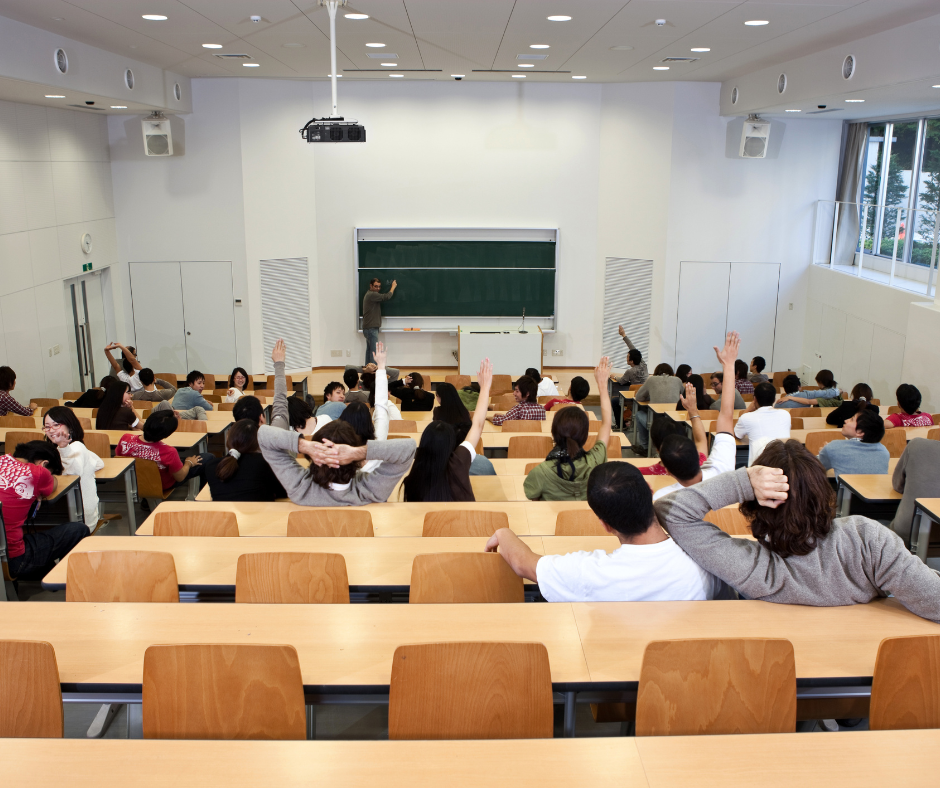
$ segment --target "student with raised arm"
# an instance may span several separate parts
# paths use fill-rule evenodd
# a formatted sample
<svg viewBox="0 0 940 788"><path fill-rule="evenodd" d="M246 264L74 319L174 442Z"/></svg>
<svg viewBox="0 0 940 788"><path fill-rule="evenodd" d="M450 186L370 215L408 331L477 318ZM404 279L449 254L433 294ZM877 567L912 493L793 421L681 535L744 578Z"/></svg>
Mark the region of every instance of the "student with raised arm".
<svg viewBox="0 0 940 788"><path fill-rule="evenodd" d="M312 435L332 420L329 416L315 417L312 408L303 400L297 397L288 397L285 371L286 355L286 342L279 338L272 349L271 357L274 367L274 396L272 406L272 427L293 430L306 435Z"/></svg>
<svg viewBox="0 0 940 788"><path fill-rule="evenodd" d="M607 445L611 434L612 412L611 401L605 385L609 377L611 366L609 359L605 355L595 369L595 379L599 386L602 422L593 447L586 451L584 446L589 436L589 422L587 414L578 408L568 407L561 409L555 416L551 428L554 445L545 461L536 466L525 478L524 491L528 500L563 501L582 501L587 499L587 481L593 469L608 460Z"/></svg>
<svg viewBox="0 0 940 788"><path fill-rule="evenodd" d="M622 326L618 326L619 334L629 349L627 357L627 369L622 376L611 375L607 386L612 400L620 391L627 390L634 385L641 385L646 382L648 375L647 363L643 358L640 350L633 345ZM624 413L628 411L632 413L633 403L628 401L624 405Z"/></svg>
<svg viewBox="0 0 940 788"><path fill-rule="evenodd" d="M20 404L11 396L10 392L15 388L16 382L16 373L8 366L0 366L0 417L9 413L26 416L31 416L38 406L34 402L30 402L28 407Z"/></svg>
<svg viewBox="0 0 940 788"><path fill-rule="evenodd" d="M397 287L397 280L393 280L389 292L381 295L381 283L378 278L374 278L370 281L369 288L363 296L362 311L362 330L367 343L365 358L365 364L368 365L374 362L374 352L378 339L378 333L382 322L381 303L392 298Z"/></svg>
<svg viewBox="0 0 940 788"><path fill-rule="evenodd" d="M116 342L111 342L104 350L117 379L128 384L132 393L143 387L138 374L142 367L136 356L136 348L128 347ZM111 351L120 349L122 353L122 359L120 363L115 360Z"/></svg>

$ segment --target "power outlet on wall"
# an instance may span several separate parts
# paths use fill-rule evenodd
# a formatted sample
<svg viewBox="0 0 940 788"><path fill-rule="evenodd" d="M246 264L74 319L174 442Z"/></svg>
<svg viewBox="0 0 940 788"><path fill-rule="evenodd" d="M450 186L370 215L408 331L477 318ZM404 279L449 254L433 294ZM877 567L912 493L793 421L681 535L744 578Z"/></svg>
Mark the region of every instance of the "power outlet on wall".
<svg viewBox="0 0 940 788"><path fill-rule="evenodd" d="M346 351L346 355L347 357L351 357L351 350L347 349Z"/></svg>
<svg viewBox="0 0 940 788"><path fill-rule="evenodd" d="M552 356L554 356L558 357L563 356L563 350L561 349L553 349L552 352Z"/></svg>
<svg viewBox="0 0 940 788"><path fill-rule="evenodd" d="M342 350L340 349L338 350L331 350L331 357L342 357Z"/></svg>

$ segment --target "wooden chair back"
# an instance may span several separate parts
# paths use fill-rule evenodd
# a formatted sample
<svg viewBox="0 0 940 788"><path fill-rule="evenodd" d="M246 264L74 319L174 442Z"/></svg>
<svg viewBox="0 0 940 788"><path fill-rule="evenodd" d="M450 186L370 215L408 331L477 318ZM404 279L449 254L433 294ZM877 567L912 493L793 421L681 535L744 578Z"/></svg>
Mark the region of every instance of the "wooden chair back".
<svg viewBox="0 0 940 788"><path fill-rule="evenodd" d="M171 603L179 602L178 583L173 555L169 553L131 550L72 552L67 558L66 602L156 602Z"/></svg>
<svg viewBox="0 0 940 788"><path fill-rule="evenodd" d="M907 446L907 437L906 430L902 429L890 429L885 431L884 435L880 442L888 448L891 458L900 458Z"/></svg>
<svg viewBox="0 0 940 788"><path fill-rule="evenodd" d="M553 734L553 716L551 674L547 650L542 643L468 643L456 642L399 646L394 653L390 684L388 726L391 740L420 739L484 739L551 738Z"/></svg>
<svg viewBox="0 0 940 788"><path fill-rule="evenodd" d="M77 392L71 391L69 392L63 392L62 399L68 401L72 401L76 400L81 397L84 392Z"/></svg>
<svg viewBox="0 0 940 788"><path fill-rule="evenodd" d="M508 459L516 459L545 458L554 446L552 435L544 434L542 435L523 435L510 437L508 444Z"/></svg>
<svg viewBox="0 0 940 788"><path fill-rule="evenodd" d="M728 638L724 639L692 639L649 642L644 653L638 689L636 713L636 736L723 734L794 733L796 723L796 680L793 646L788 640L761 638Z"/></svg>
<svg viewBox="0 0 940 788"><path fill-rule="evenodd" d="M64 734L64 715L58 669L53 646L49 642L0 640L0 738L62 738Z"/></svg>
<svg viewBox="0 0 940 788"><path fill-rule="evenodd" d="M44 440L44 433L34 429L32 430L12 430L6 433L4 448L4 454L12 455L19 444L37 440ZM31 426L35 427L34 422Z"/></svg>
<svg viewBox="0 0 940 788"><path fill-rule="evenodd" d="M161 379L175 387L178 383L180 379L177 373L156 373L155 371L154 375L155 379ZM185 375L182 377L185 378Z"/></svg>
<svg viewBox="0 0 940 788"><path fill-rule="evenodd" d="M389 420L389 431L399 433L409 433L413 434L418 432L417 423L415 420Z"/></svg>
<svg viewBox="0 0 940 788"><path fill-rule="evenodd" d="M57 406L59 403L58 399L54 398L38 398L32 397L30 401L40 407L50 407Z"/></svg>
<svg viewBox="0 0 940 788"><path fill-rule="evenodd" d="M709 410L700 411L700 416L702 420L716 420L719 415L719 411L714 411L709 409Z"/></svg>
<svg viewBox="0 0 940 788"><path fill-rule="evenodd" d="M208 389L203 392L203 398L214 405L222 403L222 399L223 395L214 393L208 393Z"/></svg>
<svg viewBox="0 0 940 788"><path fill-rule="evenodd" d="M444 553L417 555L413 561L410 585L409 603L424 604L476 603L524 603L523 579L516 575L502 557L496 553L473 553Z"/></svg>
<svg viewBox="0 0 940 788"><path fill-rule="evenodd" d="M269 604L349 604L348 576L344 556L340 554L284 552L242 554L238 559L236 574L236 603Z"/></svg>
<svg viewBox="0 0 940 788"><path fill-rule="evenodd" d="M162 479L156 462L143 459L135 459L135 471L139 498L150 498L165 499L172 492L172 488L164 491L162 484Z"/></svg>
<svg viewBox="0 0 940 788"><path fill-rule="evenodd" d="M472 381L470 375L458 375L446 375L444 378L444 382L449 383L459 390L464 388L470 385Z"/></svg>
<svg viewBox="0 0 940 788"><path fill-rule="evenodd" d="M236 403L221 402L218 406L217 410L222 411L233 411Z"/></svg>
<svg viewBox="0 0 940 788"><path fill-rule="evenodd" d="M293 511L288 514L287 537L374 537L374 530L370 512L351 508L334 509L328 508Z"/></svg>
<svg viewBox="0 0 940 788"><path fill-rule="evenodd" d="M507 420L502 423L501 428L501 432L528 432L541 433L543 421L523 420L516 419L514 420Z"/></svg>
<svg viewBox="0 0 940 788"><path fill-rule="evenodd" d="M151 739L255 739L302 740L306 738L306 714L302 676L296 649L291 645L195 644L191 645L152 645L145 650L142 693L143 707L143 737Z"/></svg>
<svg viewBox="0 0 940 788"><path fill-rule="evenodd" d="M445 510L427 512L424 517L422 537L489 537L499 529L509 526L508 516L505 512L497 511L465 510Z"/></svg>
<svg viewBox="0 0 940 788"><path fill-rule="evenodd" d="M818 418L822 417L822 411L820 406L812 406L811 407L796 409L791 409L791 417L793 413L798 413L801 418Z"/></svg>
<svg viewBox="0 0 940 788"><path fill-rule="evenodd" d="M882 640L877 653L872 685L869 726L871 730L888 730L940 728L940 634L886 638Z"/></svg>
<svg viewBox="0 0 940 788"><path fill-rule="evenodd" d="M267 375L266 383L265 388L273 390L275 386L275 375ZM289 375L285 376L287 391L290 392L293 386L292 376Z"/></svg>
<svg viewBox="0 0 940 788"><path fill-rule="evenodd" d="M230 511L213 511L198 508L190 511L159 512L154 513L153 536L195 536L218 537L239 537L239 532L235 513Z"/></svg>
<svg viewBox="0 0 940 788"><path fill-rule="evenodd" d="M588 433L596 435L599 431L602 424L602 422L594 420L589 420L588 425Z"/></svg>
<svg viewBox="0 0 940 788"><path fill-rule="evenodd" d="M207 434L208 430L208 422L206 421L190 419L178 419L177 422L178 423L177 430L179 432Z"/></svg>
<svg viewBox="0 0 940 788"><path fill-rule="evenodd" d="M96 432L86 431L82 441L88 450L102 458L109 458L111 455L111 447L109 438L107 434Z"/></svg>
<svg viewBox="0 0 940 788"><path fill-rule="evenodd" d="M210 373L204 373L205 384L203 394L204 397L208 393L213 393L216 387L216 382L215 375Z"/></svg>
<svg viewBox="0 0 940 788"><path fill-rule="evenodd" d="M492 375L491 391L491 395L508 392L508 393L512 393L513 389L513 381L511 375L500 374Z"/></svg>
<svg viewBox="0 0 940 788"><path fill-rule="evenodd" d="M928 431L927 438L933 440L940 440L940 428L936 428Z"/></svg>
<svg viewBox="0 0 940 788"><path fill-rule="evenodd" d="M803 421L804 421L802 417L796 417L791 415L791 429L803 429Z"/></svg>
<svg viewBox="0 0 940 788"><path fill-rule="evenodd" d="M888 407L887 415L891 415L896 414L901 412L902 408L898 405L893 405Z"/></svg>
<svg viewBox="0 0 940 788"><path fill-rule="evenodd" d="M749 402L753 401L754 397L755 396L751 393L744 393L740 396L742 396L742 400L745 402Z"/></svg>
<svg viewBox="0 0 940 788"><path fill-rule="evenodd" d="M90 418L86 417L76 417L84 431L89 431L93 429L93 426ZM144 412L143 419L146 419L146 417L150 412L149 410Z"/></svg>
<svg viewBox="0 0 940 788"><path fill-rule="evenodd" d="M584 406L580 403L574 402L564 402L562 403L558 403L554 408L553 412L557 413L564 408L575 408L579 409L583 411L585 410Z"/></svg>
<svg viewBox="0 0 940 788"><path fill-rule="evenodd" d="M261 398L261 397L272 398L274 397L275 393L273 389L262 389L258 390L251 391L251 395Z"/></svg>
<svg viewBox="0 0 940 788"><path fill-rule="evenodd" d="M806 434L805 445L806 449L813 455L818 455L821 449L830 442L837 440L844 440L844 436L837 430L826 430L817 432L810 432Z"/></svg>
<svg viewBox="0 0 940 788"><path fill-rule="evenodd" d="M510 394L508 395L505 394L501 395L491 396L491 401L494 411L507 411L514 407L517 404L515 398Z"/></svg>
<svg viewBox="0 0 940 788"><path fill-rule="evenodd" d="M36 427L36 422L34 416L25 416L9 413L0 417L0 427L5 428L23 428L28 429Z"/></svg>
<svg viewBox="0 0 940 788"><path fill-rule="evenodd" d="M593 511L589 509L581 510L564 510L557 513L554 535L559 536L609 536L601 521Z"/></svg>
<svg viewBox="0 0 940 788"><path fill-rule="evenodd" d="M524 472L526 476L536 467L544 461L538 461L536 462L531 462L526 464Z"/></svg>
<svg viewBox="0 0 940 788"><path fill-rule="evenodd" d="M733 505L716 510L709 511L704 518L705 521L713 523L723 531L733 536L751 536L750 526L747 520L740 511L737 505Z"/></svg>
<svg viewBox="0 0 940 788"><path fill-rule="evenodd" d="M611 434L608 439L607 444L607 453L610 458L622 458L621 436L616 434ZM597 437L596 433L592 434L590 432L583 448L588 451L595 445Z"/></svg>
<svg viewBox="0 0 940 788"><path fill-rule="evenodd" d="M786 371L782 371L774 372L772 378L772 384L775 388L779 389L783 386L783 381L789 376L796 373L788 370Z"/></svg>

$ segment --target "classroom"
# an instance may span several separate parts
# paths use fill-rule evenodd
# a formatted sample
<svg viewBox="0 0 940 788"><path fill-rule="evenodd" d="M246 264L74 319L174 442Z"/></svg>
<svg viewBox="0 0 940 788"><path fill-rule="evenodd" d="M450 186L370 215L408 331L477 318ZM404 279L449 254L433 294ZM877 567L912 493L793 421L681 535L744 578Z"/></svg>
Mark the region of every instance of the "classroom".
<svg viewBox="0 0 940 788"><path fill-rule="evenodd" d="M126 779L145 785L177 780L227 788L261 784L516 785L600 781L634 786L935 784L940 756L940 483L940 60L940 4L907 0L0 0L0 768L10 786Z"/></svg>

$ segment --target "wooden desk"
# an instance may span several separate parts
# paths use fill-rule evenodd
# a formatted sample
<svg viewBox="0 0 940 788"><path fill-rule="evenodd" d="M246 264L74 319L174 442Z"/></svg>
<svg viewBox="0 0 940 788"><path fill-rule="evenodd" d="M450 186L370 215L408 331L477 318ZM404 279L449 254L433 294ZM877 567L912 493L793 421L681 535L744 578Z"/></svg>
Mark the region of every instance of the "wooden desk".
<svg viewBox="0 0 940 788"><path fill-rule="evenodd" d="M915 521L918 528L912 530L911 551L926 562L929 540L932 524L940 521L940 499L918 498L915 502Z"/></svg>
<svg viewBox="0 0 940 788"><path fill-rule="evenodd" d="M908 442L916 437L926 438L928 431L934 427L908 427L904 428L894 428L906 432L906 438ZM790 438L805 444L806 436L808 432L819 432L824 430L814 429L792 429L790 433ZM736 439L737 446L748 446L748 439ZM715 434L715 428L713 426L708 429L710 434ZM839 429L827 425L827 429Z"/></svg>
<svg viewBox="0 0 940 788"><path fill-rule="evenodd" d="M484 431L481 438L484 449L508 449L510 439L514 437L530 435L534 433L513 433L498 431ZM391 434L402 437L410 438L414 440L416 444L420 444L421 437L421 433L400 433L392 431ZM619 435L621 446L621 450L630 446L630 442L623 435ZM533 458L529 461L535 461L539 458Z"/></svg>
<svg viewBox="0 0 940 788"><path fill-rule="evenodd" d="M525 467L530 463L539 461L536 459L517 459L493 458L491 461L498 476L514 476L525 475ZM610 458L609 461L627 462L637 467L646 467L657 464L660 460L657 458ZM480 477L471 477L471 481L474 478Z"/></svg>
<svg viewBox="0 0 940 788"><path fill-rule="evenodd" d="M175 432L163 441L167 444L179 449L192 449L208 437L204 434L184 432ZM130 432L123 430L91 430L86 432L107 434L112 447L117 445L123 435ZM15 431L22 431L27 428L0 427L0 443L5 443L6 432ZM137 430L138 435L143 434ZM130 434L135 434L132 430Z"/></svg>
<svg viewBox="0 0 940 788"><path fill-rule="evenodd" d="M839 478L839 512L841 517L849 516L852 494L856 495L866 503L882 503L901 500L902 494L895 491L892 485L892 474L842 474Z"/></svg>
<svg viewBox="0 0 940 788"><path fill-rule="evenodd" d="M125 491L125 499L128 511L129 533L133 535L137 528L135 508L136 479L135 464L133 458L101 458L104 463L103 469L95 473L96 481L107 482L123 479Z"/></svg>

